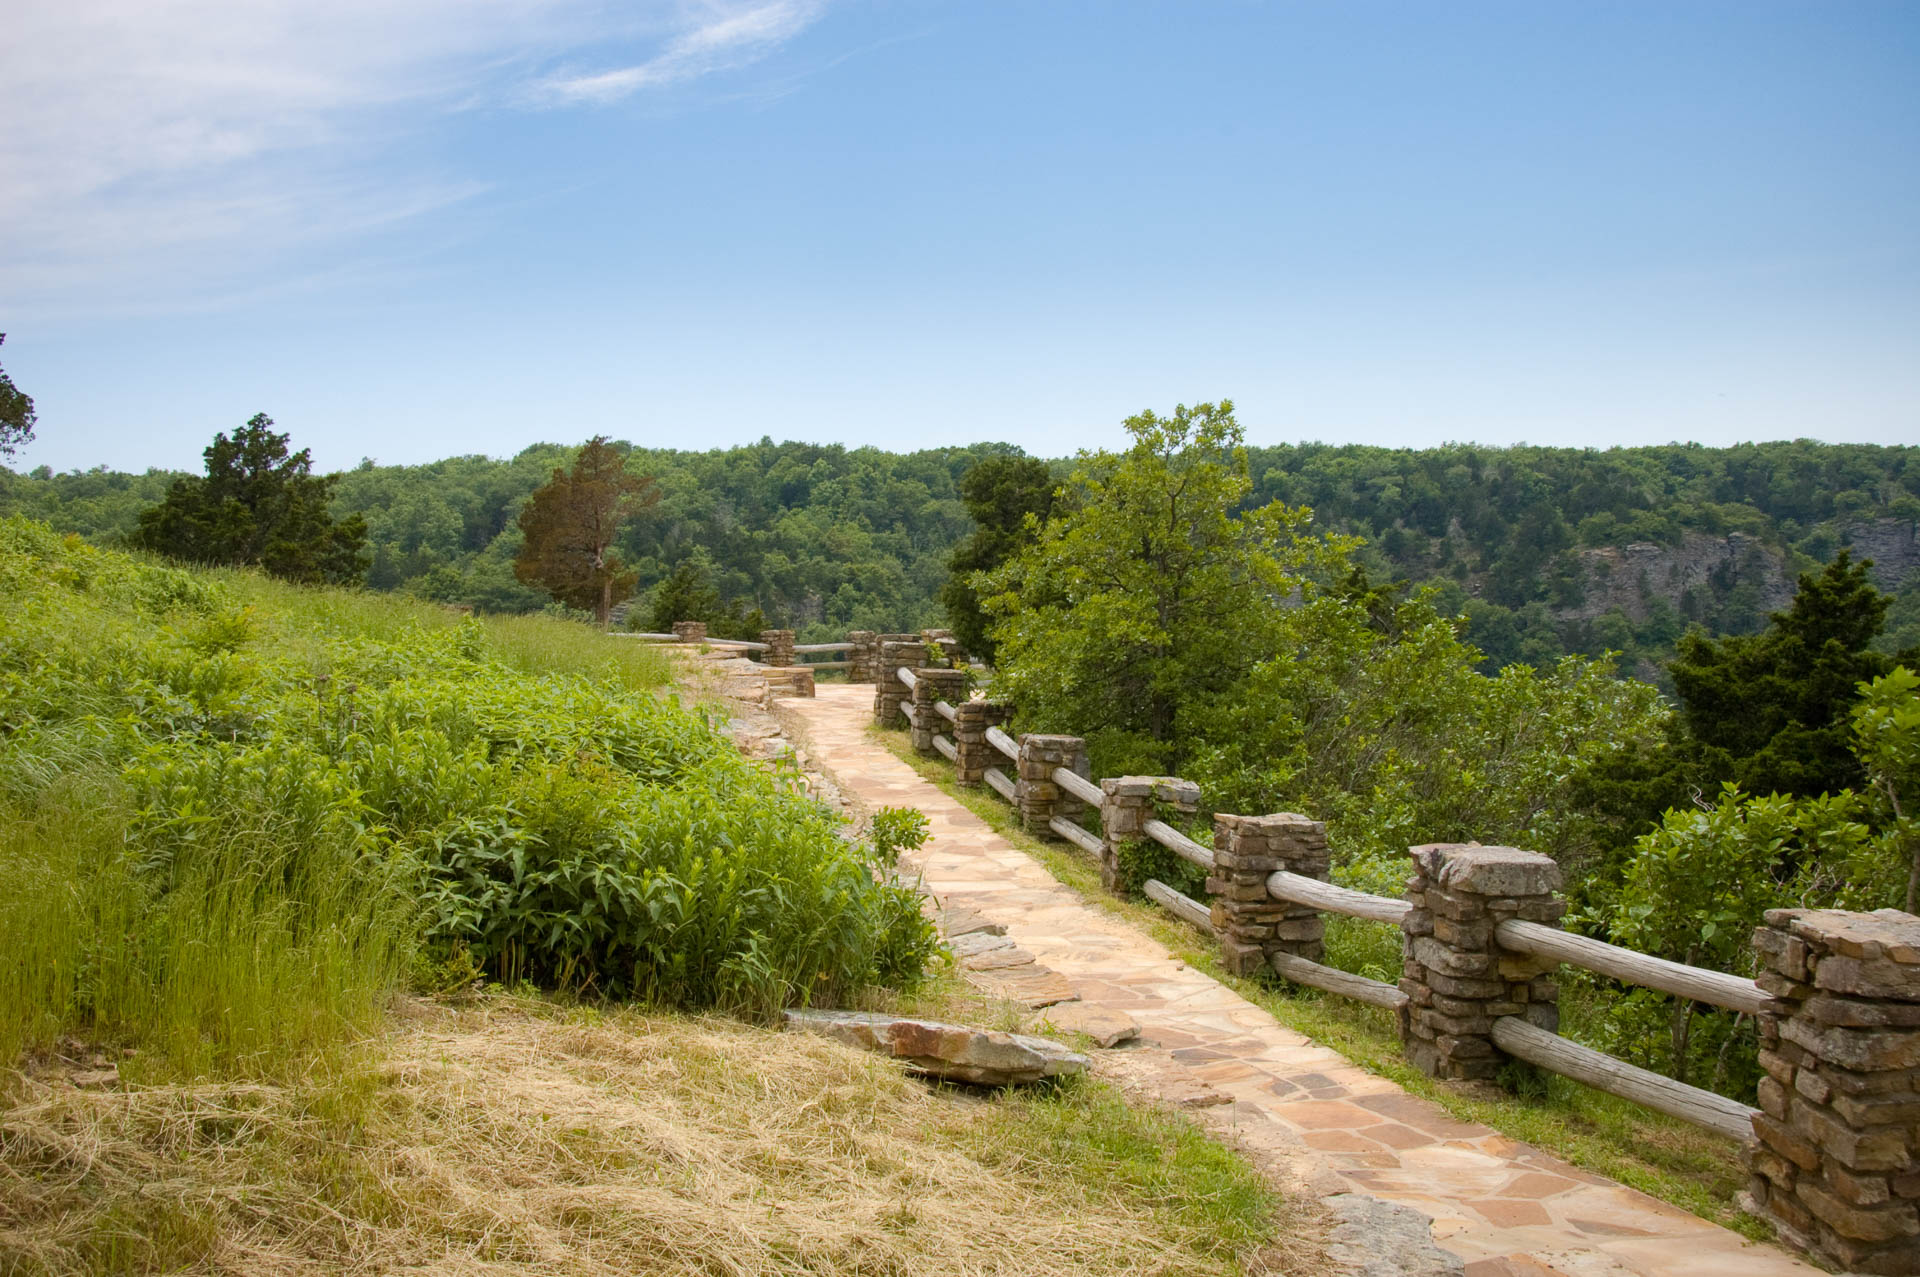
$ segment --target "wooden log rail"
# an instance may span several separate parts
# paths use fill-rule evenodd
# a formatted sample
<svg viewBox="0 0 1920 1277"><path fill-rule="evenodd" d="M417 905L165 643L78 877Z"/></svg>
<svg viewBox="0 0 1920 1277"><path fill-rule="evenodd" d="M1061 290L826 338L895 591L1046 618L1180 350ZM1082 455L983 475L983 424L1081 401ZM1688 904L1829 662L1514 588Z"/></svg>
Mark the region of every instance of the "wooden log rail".
<svg viewBox="0 0 1920 1277"><path fill-rule="evenodd" d="M1066 792L1097 809L1103 801L1104 795L1101 787L1065 767L1054 769L1052 776L1053 782Z"/></svg>
<svg viewBox="0 0 1920 1277"><path fill-rule="evenodd" d="M1142 825L1142 831L1155 841L1196 866L1211 871L1214 866L1213 852L1158 819L1149 819Z"/></svg>
<svg viewBox="0 0 1920 1277"><path fill-rule="evenodd" d="M1637 1067L1511 1016L1494 1020L1491 1037L1502 1050L1519 1059L1573 1079L1605 1093L1616 1095L1743 1142L1753 1138L1753 1117L1760 1111L1728 1098Z"/></svg>
<svg viewBox="0 0 1920 1277"><path fill-rule="evenodd" d="M896 669L897 678L910 689L917 685L918 680L911 669L901 666Z"/></svg>
<svg viewBox="0 0 1920 1277"><path fill-rule="evenodd" d="M852 651L854 645L847 642L835 642L815 644L796 644L793 649L796 654L842 652Z"/></svg>
<svg viewBox="0 0 1920 1277"><path fill-rule="evenodd" d="M1629 983L1751 1015L1758 1015L1770 1000L1754 981L1725 973L1685 965L1535 923L1515 919L1502 922L1495 928L1495 939L1506 950L1551 958Z"/></svg>
<svg viewBox="0 0 1920 1277"><path fill-rule="evenodd" d="M1058 836L1065 840L1073 843L1091 855L1098 856L1102 850L1102 839L1075 824L1059 817L1051 817L1049 821L1049 828Z"/></svg>
<svg viewBox="0 0 1920 1277"><path fill-rule="evenodd" d="M951 739L944 735L934 735L933 744L937 751L950 761L957 761L958 753L957 747Z"/></svg>
<svg viewBox="0 0 1920 1277"><path fill-rule="evenodd" d="M1017 801L1015 784L999 768L987 768L983 776L984 782L1010 804Z"/></svg>
<svg viewBox="0 0 1920 1277"><path fill-rule="evenodd" d="M951 704L943 700L934 702L934 708L939 714L950 722L957 721L957 709Z"/></svg>
<svg viewBox="0 0 1920 1277"><path fill-rule="evenodd" d="M1216 933L1209 909L1167 885L1151 878L1143 886L1143 893L1175 916L1211 935Z"/></svg>
<svg viewBox="0 0 1920 1277"><path fill-rule="evenodd" d="M1412 908L1407 902L1345 888L1323 881L1279 870L1267 879L1269 893L1279 899L1310 906L1323 911L1398 925Z"/></svg>
<svg viewBox="0 0 1920 1277"><path fill-rule="evenodd" d="M1348 997L1372 1005L1396 1011L1408 1004L1409 996L1394 985L1348 972L1287 953L1277 952L1269 955L1269 963L1280 976L1295 983Z"/></svg>
<svg viewBox="0 0 1920 1277"><path fill-rule="evenodd" d="M1004 731L997 727L987 729L986 740L996 749L1010 759L1017 760L1019 756L1019 747L1017 742Z"/></svg>

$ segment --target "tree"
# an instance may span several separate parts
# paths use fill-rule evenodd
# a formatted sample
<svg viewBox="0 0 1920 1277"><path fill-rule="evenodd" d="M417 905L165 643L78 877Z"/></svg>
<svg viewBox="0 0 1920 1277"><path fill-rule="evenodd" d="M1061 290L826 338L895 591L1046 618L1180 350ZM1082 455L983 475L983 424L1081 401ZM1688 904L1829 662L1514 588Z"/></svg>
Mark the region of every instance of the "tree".
<svg viewBox="0 0 1920 1277"><path fill-rule="evenodd" d="M1025 456L997 456L983 459L968 469L959 482L960 491L976 530L955 548L949 560L949 574L938 595L956 639L969 652L992 664L997 649L988 631L988 621L975 586L976 574L997 568L1020 547L1031 544L1054 509L1054 481L1046 462Z"/></svg>
<svg viewBox="0 0 1920 1277"><path fill-rule="evenodd" d="M1134 443L1125 453L1083 453L1064 490L1066 507L983 585L984 602L999 649L997 686L1018 708L1028 729L1069 731L1088 737L1100 770L1175 771L1215 700L1235 689L1251 667L1279 649L1281 611L1309 588L1304 573L1328 565L1345 544L1305 535L1308 512L1276 502L1235 514L1251 489L1241 431L1227 402L1178 407L1170 418L1147 412L1125 421Z"/></svg>
<svg viewBox="0 0 1920 1277"><path fill-rule="evenodd" d="M630 591L637 577L611 548L623 524L659 500L659 489L651 477L627 474L624 453L610 445L606 437L598 435L581 447L570 470L555 469L548 483L533 492L518 517L524 545L514 564L515 577L525 584L544 588L557 600L575 608L594 609L599 626L607 626L615 594Z"/></svg>
<svg viewBox="0 0 1920 1277"><path fill-rule="evenodd" d="M1789 610L1771 615L1769 628L1759 634L1710 639L1697 632L1682 638L1679 655L1668 667L1684 706L1683 719L1695 740L1732 758L1733 770L1725 776L1752 794L1780 793L1802 797L1864 786L1864 768L1852 749L1849 717L1861 684L1889 673L1896 661L1869 646L1882 629L1889 601L1871 582L1866 561L1855 562L1844 549L1819 575L1803 574Z"/></svg>
<svg viewBox="0 0 1920 1277"><path fill-rule="evenodd" d="M1913 914L1920 903L1920 677L1904 665L1862 687L1863 698L1853 709L1855 748L1867 771L1873 797L1884 806L1884 837L1906 863L1907 875L1903 908Z"/></svg>
<svg viewBox="0 0 1920 1277"><path fill-rule="evenodd" d="M287 453L288 436L272 431L273 420L263 413L254 416L230 438L221 432L204 452L206 475L176 479L161 503L142 512L131 540L135 546L192 562L233 566L256 565L275 576L302 583L358 583L367 570L365 521L357 514L335 521L328 507L338 475L313 476L309 450Z"/></svg>
<svg viewBox="0 0 1920 1277"><path fill-rule="evenodd" d="M0 368L0 455L13 456L17 448L33 440L36 415L32 398L18 389L4 371ZM5 334L0 332L0 344L4 344Z"/></svg>

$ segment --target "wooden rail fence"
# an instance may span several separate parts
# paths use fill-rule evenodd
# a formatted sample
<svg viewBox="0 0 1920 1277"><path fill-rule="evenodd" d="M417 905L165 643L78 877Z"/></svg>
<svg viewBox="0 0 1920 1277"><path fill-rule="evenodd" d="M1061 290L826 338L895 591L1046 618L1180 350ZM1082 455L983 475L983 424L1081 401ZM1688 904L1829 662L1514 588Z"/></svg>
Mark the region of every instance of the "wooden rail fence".
<svg viewBox="0 0 1920 1277"><path fill-rule="evenodd" d="M1391 1011L1411 1062L1443 1079L1491 1079L1508 1060L1519 1060L1738 1140L1750 1174L1748 1204L1773 1221L1782 1238L1831 1264L1876 1273L1920 1274L1920 919L1897 911L1772 910L1753 940L1764 972L1759 980L1680 964L1563 930L1560 868L1548 857L1513 848L1439 843L1410 849L1412 871L1404 900L1352 890L1331 883L1324 824L1296 814L1214 815L1211 848L1168 823L1198 816L1199 790L1179 777L1090 777L1080 737L1004 731L1008 708L966 695L963 670L925 668L926 643L902 636L881 641L876 658L875 720L887 727L906 719L918 751L952 760L963 783L983 785L1013 805L1027 831L1072 843L1098 860L1108 889L1118 888L1120 856L1127 843L1147 839L1207 872L1208 905L1150 878L1144 895L1174 917L1217 938L1227 969L1244 976L1266 968L1286 980ZM1756 1018L1766 1071L1758 1108L1633 1065L1558 1034L1556 970L1562 964ZM1326 913L1393 925L1402 932L1403 966L1396 984L1343 971L1321 962Z"/></svg>

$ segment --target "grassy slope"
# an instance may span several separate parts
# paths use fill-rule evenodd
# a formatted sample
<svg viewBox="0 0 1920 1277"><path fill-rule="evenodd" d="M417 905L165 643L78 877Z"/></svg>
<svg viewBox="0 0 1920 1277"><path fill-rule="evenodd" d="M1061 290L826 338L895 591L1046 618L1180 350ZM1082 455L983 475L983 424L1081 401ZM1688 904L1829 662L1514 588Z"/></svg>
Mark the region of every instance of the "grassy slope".
<svg viewBox="0 0 1920 1277"><path fill-rule="evenodd" d="M1733 1198L1746 1185L1736 1145L1720 1137L1555 1075L1542 1075L1542 1094L1523 1098L1490 1086L1444 1083L1429 1077L1406 1064L1391 1015L1382 1010L1315 991L1230 976L1220 964L1217 946L1148 902L1117 899L1101 889L1097 865L1068 844L1037 840L1020 830L1010 808L989 791L959 787L945 761L913 754L904 732L873 730L875 738L993 826L1008 841L1029 854L1090 903L1151 934L1175 954L1270 1012L1277 1020L1338 1051L1357 1064L1441 1105L1456 1118L1480 1123L1754 1238L1772 1236L1765 1223L1736 1209Z"/></svg>
<svg viewBox="0 0 1920 1277"><path fill-rule="evenodd" d="M263 715L314 715L316 699L347 697L343 722L373 711L376 669L447 637L524 676L577 675L610 692L651 693L669 674L657 652L544 617L487 620L475 630L441 608L359 593L299 590L246 574L188 574L22 533L40 558L6 582L17 607L0 631L8 772L0 799L0 1180L0 1272L342 1271L774 1273L1218 1273L1316 1270L1310 1231L1247 1165L1180 1116L1132 1107L1094 1081L990 1097L908 1081L895 1066L832 1044L715 1018L495 994L455 1009L402 995L415 923L380 879L363 879L365 831L296 818L284 777L268 773L248 790L136 793L129 769L152 748L168 757L219 746L221 716L256 734ZM136 853L158 814L175 834L165 892ZM921 1011L957 1010L938 979L909 1003ZM64 595L37 594L50 561Z"/></svg>
<svg viewBox="0 0 1920 1277"><path fill-rule="evenodd" d="M1095 1082L990 1095L914 1082L888 1062L812 1036L773 1033L729 1020L491 996L457 1008L407 1001L385 1037L348 1060L283 1083L206 1083L101 1093L18 1079L0 1131L0 1269L69 1273L197 1268L265 1274L419 1267L445 1273L884 1274L1213 1274L1321 1271L1317 1247L1253 1171L1179 1115L1132 1107Z"/></svg>

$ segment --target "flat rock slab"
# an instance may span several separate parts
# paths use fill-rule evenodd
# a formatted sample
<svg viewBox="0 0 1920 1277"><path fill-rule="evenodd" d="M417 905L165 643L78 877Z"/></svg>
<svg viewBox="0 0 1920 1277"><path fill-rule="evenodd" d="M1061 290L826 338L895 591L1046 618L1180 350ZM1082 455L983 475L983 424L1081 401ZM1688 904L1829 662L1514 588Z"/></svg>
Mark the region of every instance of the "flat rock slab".
<svg viewBox="0 0 1920 1277"><path fill-rule="evenodd" d="M1045 1039L936 1022L862 1012L790 1010L784 1016L787 1028L816 1033L903 1061L915 1071L939 1078L989 1086L1029 1083L1050 1077L1082 1073L1088 1068L1089 1058Z"/></svg>
<svg viewBox="0 0 1920 1277"><path fill-rule="evenodd" d="M996 972L967 972L968 979L988 995L1019 1003L1033 1009L1048 1007L1058 1003L1080 1000L1065 976L1055 971L1035 965L1029 965Z"/></svg>
<svg viewBox="0 0 1920 1277"><path fill-rule="evenodd" d="M971 934L984 934L996 936L1006 936L1007 927L971 910L960 908L941 910L937 916L936 922L941 932L952 941Z"/></svg>
<svg viewBox="0 0 1920 1277"><path fill-rule="evenodd" d="M1121 1011L1079 1003L1070 1003L1050 1007L1041 1018L1041 1023L1058 1031L1084 1034L1102 1048L1111 1048L1121 1043L1136 1040L1140 1033L1140 1026L1132 1017Z"/></svg>
<svg viewBox="0 0 1920 1277"><path fill-rule="evenodd" d="M952 938L948 944L954 955L964 958L996 950L1014 948L1014 941L1006 937L1003 929L1000 933L972 932Z"/></svg>
<svg viewBox="0 0 1920 1277"><path fill-rule="evenodd" d="M962 967L972 971L993 971L1013 968L1033 964L1036 960L1035 955L1015 945L966 956L962 960Z"/></svg>

